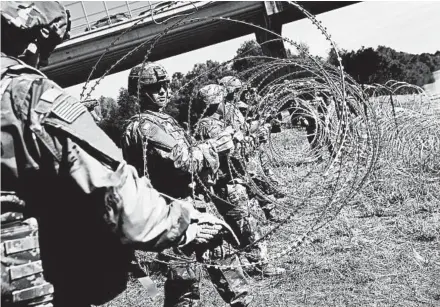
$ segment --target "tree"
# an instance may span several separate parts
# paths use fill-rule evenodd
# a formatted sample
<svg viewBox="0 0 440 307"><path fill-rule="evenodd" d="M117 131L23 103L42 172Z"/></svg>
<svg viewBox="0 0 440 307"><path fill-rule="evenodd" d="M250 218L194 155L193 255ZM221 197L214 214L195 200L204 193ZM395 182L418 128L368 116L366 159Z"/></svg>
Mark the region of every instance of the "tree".
<svg viewBox="0 0 440 307"><path fill-rule="evenodd" d="M112 112L116 112L115 111L118 107L118 105L114 99L112 98L101 96L98 101L99 101L101 117L104 118L108 118Z"/></svg>
<svg viewBox="0 0 440 307"><path fill-rule="evenodd" d="M171 87L171 91L175 92L176 91L180 89L183 85L185 80L185 76L180 72L175 72L172 76L170 87Z"/></svg>
<svg viewBox="0 0 440 307"><path fill-rule="evenodd" d="M263 51L260 45L254 40L248 40L243 43L239 48L236 53L235 58L238 60L234 60L233 65L233 69L239 73L249 70L251 68L257 67L268 61L262 58L252 58L255 57L264 57Z"/></svg>
<svg viewBox="0 0 440 307"><path fill-rule="evenodd" d="M424 53L420 55L415 55L403 52L398 52L391 48L379 45L376 49L363 47L356 51L350 51L342 50L340 54L345 71L353 77L356 81L367 84L376 83L384 83L391 79L395 80L402 81L421 86L428 83L433 82L432 72L436 70L440 69L440 54L432 54ZM328 63L335 65L337 64L336 53L331 49L327 59Z"/></svg>
<svg viewBox="0 0 440 307"><path fill-rule="evenodd" d="M131 117L139 113L139 106L134 96L130 96L127 89L121 87L117 101L117 107L110 110L103 118L99 125L109 136L118 146L120 144L120 140L126 124ZM108 104L111 98L104 98Z"/></svg>

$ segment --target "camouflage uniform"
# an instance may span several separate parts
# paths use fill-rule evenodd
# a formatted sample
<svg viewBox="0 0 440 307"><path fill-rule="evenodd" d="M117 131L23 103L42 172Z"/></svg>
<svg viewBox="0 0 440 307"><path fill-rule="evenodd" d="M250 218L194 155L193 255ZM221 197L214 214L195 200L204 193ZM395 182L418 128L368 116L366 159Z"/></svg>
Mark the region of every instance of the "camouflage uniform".
<svg viewBox="0 0 440 307"><path fill-rule="evenodd" d="M171 246L184 245L197 237L198 224L193 224L200 216L189 203L182 202L167 204L145 177L139 178L134 168L126 164L118 148L96 124L84 106L36 69L17 59L18 54L9 46L10 57L1 53L1 140L2 144L1 169L2 191L9 191L6 195L17 197L15 202L25 206L3 205L11 201L2 197L2 304L7 305L27 306L39 304L41 298L54 292L54 305L62 307L74 306L79 307L106 303L125 289L133 247L154 251L160 251ZM36 28L42 30L27 33L41 33L41 37L36 38L43 51L48 52L47 47L53 45L52 50L65 34L67 14L62 6L55 2L2 2L2 39L13 39L7 31L18 31ZM29 216L35 217L38 224L38 237L33 220L22 221ZM56 38L46 45L44 40ZM44 269L44 280L40 275ZM41 264L38 259L41 252Z"/></svg>
<svg viewBox="0 0 440 307"><path fill-rule="evenodd" d="M177 199L189 199L197 192L193 189L191 171L203 178L213 177L219 166L219 158L217 152L222 150L222 146L231 140L230 136L226 134L215 139L196 145L174 118L166 114L147 110L138 115L131 118L126 128L121 141L123 154L127 161L150 178L152 185L162 193ZM184 264L171 260L176 256L190 260L201 257L191 251L184 252L178 249L174 249L168 252L169 256L162 254L159 259L170 261L167 279L165 286L165 306L197 306L200 299L199 283L201 274L199 266ZM252 298L248 294L248 284L240 267L236 269L216 269L208 266L207 270L214 285L223 299L232 306L247 306ZM239 266L238 257L234 256L223 259L216 259L215 263L228 265ZM157 64L146 64L147 69L152 66Z"/></svg>
<svg viewBox="0 0 440 307"><path fill-rule="evenodd" d="M261 99L254 91L254 96L256 105L250 107L249 113L247 109L248 105L242 101L234 102L237 98L233 95L243 87L243 83L237 78L232 76L226 76L219 80L219 84L225 87L227 94L225 98L228 102L222 107L226 110L221 116L225 121L227 123L237 130L248 131L253 131L255 141L260 138L254 134L257 130L261 131L267 129L267 125L262 125L256 121L248 124L242 114L248 113L250 116L258 110L257 106ZM268 178L272 182L268 183L266 179L256 174L252 174L252 182L269 197L264 197L255 191L255 189L248 188L249 197L257 201L260 206L263 210L266 218L273 221L278 219L274 214L275 205L268 199L277 197L281 198L285 196L284 194L274 188L273 185L277 185L279 183L274 179L274 175L268 164L268 157L260 151L258 157L262 163L263 171ZM270 133L276 133L281 131L278 126L271 124ZM258 114L253 115L258 118ZM265 131L265 133L269 133L269 131ZM246 112L242 111L239 110L246 110Z"/></svg>
<svg viewBox="0 0 440 307"><path fill-rule="evenodd" d="M53 300L53 285L47 282L43 275L40 252L38 248L38 225L35 218L25 218L22 212L17 211L24 211L24 202L17 197L14 193L11 192L7 193L2 193L1 200L2 211L1 220L1 240L2 244L1 253L2 261L1 265L2 295L2 306L23 303L31 305L41 306Z"/></svg>
<svg viewBox="0 0 440 307"><path fill-rule="evenodd" d="M260 262L265 264L267 257L267 243L263 241L253 244L262 237L261 228L256 218L256 210L252 206L249 197L249 190L244 182L239 178L245 175L244 167L237 152L228 157L223 155L220 159L220 170L214 188L215 193L221 198L212 198L220 214L224 217L226 221L238 235L243 248L250 246L246 249L247 255L247 259L251 262ZM208 85L201 89L199 93L199 99L205 100L207 104L220 104L214 114L201 119L195 132L196 138L202 140L216 138L219 133L225 131L226 127L233 127L233 130L237 132L249 130L241 113L231 103L224 103L217 97L222 95L222 89L217 85ZM242 143L245 157L248 150L252 151L252 145L247 144L258 142L254 137L255 140L245 142L242 134L236 133L236 140ZM268 269L268 265L257 265L261 269Z"/></svg>
<svg viewBox="0 0 440 307"><path fill-rule="evenodd" d="M246 186L242 180L236 179L244 174L243 166L238 156L230 156L228 162L228 157L222 156L220 159L220 170L214 186L214 192L222 199L213 198L214 203L220 213L238 236L243 248L254 242L262 237L261 229L250 207L250 203L248 193ZM225 129L225 122L215 117L204 117L199 122L199 127L196 133L196 137L202 140L216 137L217 133ZM251 262L264 261L267 257L267 251L266 242L263 241L253 245L247 250L247 257Z"/></svg>
<svg viewBox="0 0 440 307"><path fill-rule="evenodd" d="M334 149L332 144L327 134L324 130L323 124L324 125L328 107L327 102L319 95L315 94L311 101L312 106L316 109L320 123L318 126L317 119L312 116L306 116L307 123L306 127L307 137L309 143L312 151L314 151L314 155L319 159L323 158L320 150L323 146L327 146L330 155L334 157ZM322 142L321 144L317 143L320 141Z"/></svg>

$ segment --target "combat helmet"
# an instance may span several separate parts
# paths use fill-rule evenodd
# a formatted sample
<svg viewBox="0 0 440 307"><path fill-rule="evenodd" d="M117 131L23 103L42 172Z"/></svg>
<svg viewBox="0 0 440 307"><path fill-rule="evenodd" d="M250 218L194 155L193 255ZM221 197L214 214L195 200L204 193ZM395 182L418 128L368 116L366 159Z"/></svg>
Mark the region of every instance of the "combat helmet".
<svg viewBox="0 0 440 307"><path fill-rule="evenodd" d="M23 1L1 1L1 8L2 26L10 26L17 31L17 39L23 38L30 39L30 44L36 44L31 48L27 49L35 54L35 50L30 50L38 47L40 54L40 62L46 64L51 53L55 48L59 44L64 40L69 38L70 24L70 15L69 11L65 9L63 5L56 1L45 1L41 2Z"/></svg>
<svg viewBox="0 0 440 307"><path fill-rule="evenodd" d="M219 84L225 87L228 93L228 94L232 93L241 88L242 88L243 84L237 77L231 76L225 76L218 81Z"/></svg>
<svg viewBox="0 0 440 307"><path fill-rule="evenodd" d="M136 95L138 87L138 80L141 86L152 85L163 82L170 82L170 78L167 72L163 66L157 63L151 62L145 62L147 63L137 65L131 69L128 80L128 91L130 95Z"/></svg>
<svg viewBox="0 0 440 307"><path fill-rule="evenodd" d="M226 90L223 86L215 84L210 84L203 87L199 90L198 95L199 99L204 102L206 106L211 105L217 105L223 102L225 98L226 94Z"/></svg>

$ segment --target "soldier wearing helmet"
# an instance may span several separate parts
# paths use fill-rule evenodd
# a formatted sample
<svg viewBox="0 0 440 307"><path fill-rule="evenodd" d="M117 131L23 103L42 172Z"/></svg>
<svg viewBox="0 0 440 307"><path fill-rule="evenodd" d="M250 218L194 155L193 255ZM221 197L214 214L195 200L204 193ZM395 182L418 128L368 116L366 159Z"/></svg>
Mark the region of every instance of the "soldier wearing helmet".
<svg viewBox="0 0 440 307"><path fill-rule="evenodd" d="M1 52L1 130L2 152L1 163L2 195L2 263L1 270L2 304L9 306L31 306L47 304L53 298L54 307L81 307L106 303L125 289L134 247L152 251L160 251L171 246L201 243L215 239L216 231L205 233L206 224L228 228L224 222L208 214L200 214L188 203L181 201L169 205L151 185L147 177L139 177L135 169L124 161L118 148L96 124L84 105L66 92L34 67L46 60L57 44L67 37L69 21L67 12L59 2L20 2L1 2Z"/></svg>
<svg viewBox="0 0 440 307"><path fill-rule="evenodd" d="M172 117L162 112L168 103L170 96L168 74L162 66L156 63L148 62L137 66L132 69L129 76L128 87L129 94L139 97L140 114L131 118L122 137L121 144L124 157L140 171L149 177L154 187L164 194L172 198L192 200L199 210L206 210L207 205L204 201L204 197L200 195L199 187L194 186L192 178L194 172L201 179L214 177L219 167L219 157L233 148L232 138L229 132L219 133L216 138L197 144ZM171 307L199 306L200 300L199 280L200 276L199 266L183 265L164 254L160 257L169 261L168 275L165 285L165 307ZM206 268L217 290L224 300L232 306L247 306L252 298L248 294L248 284L239 265L238 256L210 259L219 264L232 264L238 267L232 270L225 270L212 267ZM197 259L201 256L197 251L172 249L169 254L182 258Z"/></svg>
<svg viewBox="0 0 440 307"><path fill-rule="evenodd" d="M225 89L227 94L226 95L225 100L235 105L236 108L244 115L248 110L248 104L243 101L244 96L249 92L245 89L243 89L244 86L241 80L236 77L232 76L225 76L218 81L219 85L223 86ZM242 91L240 97L234 97L238 94L241 89Z"/></svg>
<svg viewBox="0 0 440 307"><path fill-rule="evenodd" d="M284 269L273 267L267 263L267 243L264 241L252 244L256 241L260 240L262 236L258 222L251 209L249 194L250 190L246 183L239 178L245 175L244 168L241 162L241 153L246 157L253 148L256 142L260 141L253 127L248 126L240 112L231 104L225 101L227 91L222 85L210 84L201 88L198 93L198 102L204 104L206 111L198 123L195 132L195 137L200 140L215 138L221 132L229 129L234 132L234 141L237 145L236 151L229 155L220 157L220 171L213 189L220 198L212 198L218 210L239 237L243 249L247 247L247 259L251 262L257 263L256 268L258 272L262 272L266 277L282 273ZM267 207L263 206L263 211L267 213ZM229 160L233 166L232 169L229 164ZM246 152L241 152L240 147Z"/></svg>
<svg viewBox="0 0 440 307"><path fill-rule="evenodd" d="M231 76L226 76L218 81L220 85L225 86L227 94L225 98L225 121L236 125L239 123L241 128L249 131L254 138L259 140L261 144L266 143L269 133L276 133L276 122L272 121L267 124L257 121L250 121L247 124L245 120L253 115L258 119L258 114L252 114L256 111L248 108L250 103L252 106L252 101L243 102L243 93L247 93L247 89L243 89L244 85L237 77ZM270 197L263 197L257 193L249 189L249 195L253 195L263 209L268 220L277 221L278 219L274 213L275 207L272 200L286 196L281 192L273 187L278 184L273 172L269 167L267 161L267 157L263 156L262 165L264 173L267 178L267 180L254 174L253 179L254 183ZM254 96L256 100L261 99L255 91ZM241 100L235 95L241 91ZM236 113L241 113L241 115L245 115L246 119L238 114ZM256 105L259 101L255 101ZM259 153L260 159L262 155Z"/></svg>
<svg viewBox="0 0 440 307"><path fill-rule="evenodd" d="M236 77L232 76L225 76L218 81L219 85L223 86L226 89L227 93L228 96L235 93L243 87L243 82ZM228 97L227 96L228 100L232 100Z"/></svg>
<svg viewBox="0 0 440 307"><path fill-rule="evenodd" d="M130 72L128 84L128 91L130 95L137 96L138 90L139 88L140 102L148 105L142 105L142 108L154 111L161 111L168 104L170 97L169 85L170 81L170 77L163 67L163 66L157 63L152 63L149 62L135 66Z"/></svg>

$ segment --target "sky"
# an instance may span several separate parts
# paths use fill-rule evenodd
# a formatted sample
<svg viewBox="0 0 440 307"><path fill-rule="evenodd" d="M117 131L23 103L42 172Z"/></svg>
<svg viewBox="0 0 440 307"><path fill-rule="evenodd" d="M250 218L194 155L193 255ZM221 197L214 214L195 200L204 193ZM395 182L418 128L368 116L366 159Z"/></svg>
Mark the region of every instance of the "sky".
<svg viewBox="0 0 440 307"><path fill-rule="evenodd" d="M339 48L350 50L357 50L363 46L376 48L380 44L399 51L417 54L425 52L434 53L440 49L440 1L368 1L355 4L339 9L317 15L317 19L320 20ZM254 35L248 35L239 38L186 53L159 61L171 75L175 72L185 73L191 70L196 63L202 63L209 59L221 62L229 60L235 56L237 50L244 41L254 39ZM326 57L331 46L318 29L307 18L283 25L282 36L297 42L305 42L310 48L310 54ZM92 93L92 97L98 98L102 95L108 97L116 98L121 87L126 87L129 70L107 76ZM80 84L66 89L74 96L79 97L84 84Z"/></svg>

